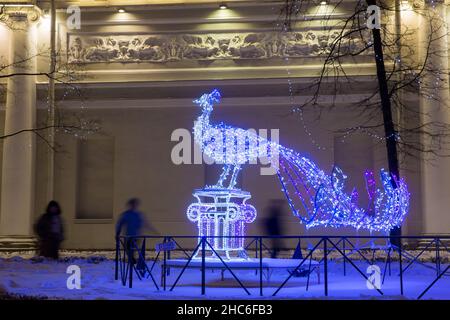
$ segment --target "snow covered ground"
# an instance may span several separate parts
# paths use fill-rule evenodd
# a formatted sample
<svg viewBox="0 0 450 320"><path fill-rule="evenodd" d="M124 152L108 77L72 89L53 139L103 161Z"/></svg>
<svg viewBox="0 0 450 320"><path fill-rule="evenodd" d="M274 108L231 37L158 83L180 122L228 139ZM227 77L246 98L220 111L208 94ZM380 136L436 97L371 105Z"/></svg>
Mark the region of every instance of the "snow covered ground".
<svg viewBox="0 0 450 320"><path fill-rule="evenodd" d="M131 289L114 280L114 263L112 253L100 255L75 256L66 253L60 262L36 259L30 259L33 253L0 257L0 296L7 294L68 299L237 299L326 299L324 292L324 276L322 267L321 284L318 284L316 274L312 274L309 290L306 292L306 278L291 278L283 289L275 297L271 296L289 274L285 269L275 270L269 282L264 281L264 297L259 296L259 276L252 270L234 272L250 291L250 296L241 288L229 272L225 272L225 281L221 281L220 271L207 270L206 279L207 283L206 296L201 296L201 274L199 270L186 270L175 290L169 291L170 286L179 274L180 269L172 269L169 277L167 290L156 290L150 279L139 281L135 276L133 285ZM392 262L391 276L387 275L385 282L381 286L382 296L375 290L367 288L366 280L349 264L346 265L347 275L343 274L344 265L341 260L328 262L329 299L415 299L435 279L434 263L428 262L424 265L416 264L404 273L404 296L400 296L398 269L398 262ZM444 275L422 299L450 299L450 278ZM65 272L70 265L78 265L81 270L81 289L68 290L66 282L69 275ZM355 264L366 274L369 265L365 262L354 260ZM160 267L156 266L153 273L159 284L160 276ZM375 263L383 270L383 260Z"/></svg>

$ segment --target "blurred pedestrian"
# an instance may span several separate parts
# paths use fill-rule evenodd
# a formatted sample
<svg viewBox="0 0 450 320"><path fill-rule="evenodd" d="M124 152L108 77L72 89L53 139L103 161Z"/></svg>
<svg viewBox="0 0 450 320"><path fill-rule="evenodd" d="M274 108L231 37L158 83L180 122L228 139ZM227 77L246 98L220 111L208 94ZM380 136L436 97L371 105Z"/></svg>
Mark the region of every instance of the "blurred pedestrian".
<svg viewBox="0 0 450 320"><path fill-rule="evenodd" d="M276 258L280 250L282 243L281 239L278 237L282 235L282 227L280 222L280 218L283 213L283 201L278 199L273 199L275 200L271 200L267 208L267 218L265 222L266 233L270 236L272 236L271 240L272 244L272 249L271 258Z"/></svg>
<svg viewBox="0 0 450 320"><path fill-rule="evenodd" d="M139 211L140 201L138 198L132 198L127 201L127 210L122 213L116 225L116 241L121 235L124 228L124 234L127 238L124 239L125 242L125 246L129 256L129 259L132 259L133 263L136 263L135 252L138 251L139 245L139 238L134 238L142 235L142 229L145 227L150 230L154 230L152 226L146 221L142 213ZM138 269L143 269L144 265L141 257L138 261ZM145 247L140 250L145 250Z"/></svg>
<svg viewBox="0 0 450 320"><path fill-rule="evenodd" d="M59 250L61 243L64 239L63 222L61 216L61 210L60 205L55 201L53 200L48 203L46 211L38 220L35 226L35 230L38 236L39 240L39 255L45 257L54 259L58 259L59 255Z"/></svg>
<svg viewBox="0 0 450 320"><path fill-rule="evenodd" d="M153 229L146 221L143 216L143 215L139 210L140 204L140 200L137 198L132 198L127 201L127 210L122 213L116 225L116 237L119 237L122 233L122 229L125 229L124 235L129 237L138 236L142 234L142 229L145 227Z"/></svg>

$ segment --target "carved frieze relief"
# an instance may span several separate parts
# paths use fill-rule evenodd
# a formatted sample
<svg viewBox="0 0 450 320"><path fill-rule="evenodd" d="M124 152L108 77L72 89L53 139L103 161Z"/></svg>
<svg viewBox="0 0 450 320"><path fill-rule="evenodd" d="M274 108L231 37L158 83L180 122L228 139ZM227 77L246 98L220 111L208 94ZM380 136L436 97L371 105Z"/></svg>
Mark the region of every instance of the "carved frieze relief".
<svg viewBox="0 0 450 320"><path fill-rule="evenodd" d="M118 34L97 36L78 34L70 34L68 38L68 62L150 62L161 63L173 61L188 60L251 59L261 59L291 57L311 57L323 55L329 52L331 43L338 35L337 31L307 31L283 33L273 32L196 34L122 35ZM345 46L353 52L364 45L360 38L347 40Z"/></svg>

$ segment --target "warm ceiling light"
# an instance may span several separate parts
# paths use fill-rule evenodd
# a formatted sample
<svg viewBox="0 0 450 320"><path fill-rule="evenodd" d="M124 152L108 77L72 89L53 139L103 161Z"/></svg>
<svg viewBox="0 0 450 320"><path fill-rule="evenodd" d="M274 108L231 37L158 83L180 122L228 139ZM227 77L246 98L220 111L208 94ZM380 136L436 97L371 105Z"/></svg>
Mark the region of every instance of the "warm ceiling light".
<svg viewBox="0 0 450 320"><path fill-rule="evenodd" d="M124 13L127 11L123 8L119 8L118 11L120 13Z"/></svg>
<svg viewBox="0 0 450 320"><path fill-rule="evenodd" d="M219 5L219 9L223 10L228 9L228 6L224 3L223 3Z"/></svg>
<svg viewBox="0 0 450 320"><path fill-rule="evenodd" d="M328 3L325 1L321 1L320 3L321 5L325 5Z"/></svg>

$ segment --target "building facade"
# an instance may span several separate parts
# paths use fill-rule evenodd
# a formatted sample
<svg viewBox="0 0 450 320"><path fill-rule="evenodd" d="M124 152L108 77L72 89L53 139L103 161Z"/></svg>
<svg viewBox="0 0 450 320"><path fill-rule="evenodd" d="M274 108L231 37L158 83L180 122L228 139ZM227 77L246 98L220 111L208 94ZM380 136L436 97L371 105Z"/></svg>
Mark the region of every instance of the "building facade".
<svg viewBox="0 0 450 320"><path fill-rule="evenodd" d="M333 94L333 83L320 98L322 105L334 105L318 116L317 110L306 108L301 117L291 111L310 98L314 92L297 94L295 88L307 88L319 74L327 51L340 27L340 20L354 10L354 1L343 1L337 7L330 3L310 3L302 20L297 21L291 32L282 32L281 1L226 1L227 8L220 8L218 1L146 1L125 1L56 1L56 48L58 68L48 75L51 25L49 1L37 1L19 5L12 3L3 7L0 31L2 66L2 75L15 74L0 78L3 86L0 115L1 132L3 136L25 129L42 128L47 125L49 105L49 78L55 78L56 115L63 125L55 130L27 131L1 140L1 183L0 240L4 247L26 246L33 237L33 225L51 198L61 202L66 230L65 247L73 249L101 249L114 247L114 225L128 197L140 197L147 218L161 235L196 235L196 227L185 217L186 207L193 201L192 190L214 182L219 173L217 166L196 162L192 137L187 135L200 111L191 101L213 88L221 89L224 101L214 109L214 120L242 127L278 132L280 143L296 150L317 162L328 173L336 163L349 177L347 184L365 190L364 170L387 167L383 133L343 135L339 130L357 125L366 120L353 105L376 89L375 66L371 54L363 54L346 61L345 71L357 84L341 88L338 95ZM411 208L403 227L403 234L413 235L450 233L450 158L438 158L431 162L418 155L402 161L402 174L410 186ZM249 227L248 234L264 234L264 209L270 199L283 199L276 175L261 175L260 166L248 165L243 170L239 186L253 193L251 203L258 209L258 219ZM429 19L418 11L437 6L444 22L448 20L447 4L439 1L419 3L402 1L398 27L408 34L408 40L420 55L433 29L426 28ZM411 94L404 94L405 102L427 113L434 119L450 123L450 116L443 102L448 101L448 71L442 75L445 86L437 90L438 101ZM290 212L287 206L283 222L285 234L356 234L356 230L321 228L307 231ZM448 35L441 28L442 36L433 45L447 54ZM433 57L442 70L448 70L448 54ZM181 153L177 152L181 140L189 147ZM371 121L382 121L382 115L374 113ZM403 121L416 121L418 126L425 120L409 118ZM55 148L49 147L49 139L55 142Z"/></svg>

